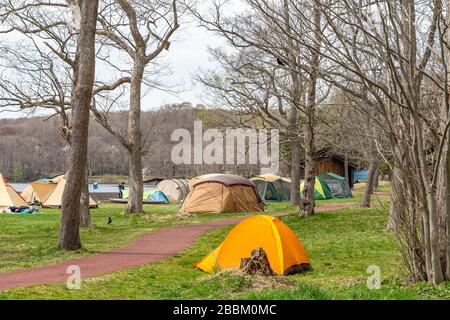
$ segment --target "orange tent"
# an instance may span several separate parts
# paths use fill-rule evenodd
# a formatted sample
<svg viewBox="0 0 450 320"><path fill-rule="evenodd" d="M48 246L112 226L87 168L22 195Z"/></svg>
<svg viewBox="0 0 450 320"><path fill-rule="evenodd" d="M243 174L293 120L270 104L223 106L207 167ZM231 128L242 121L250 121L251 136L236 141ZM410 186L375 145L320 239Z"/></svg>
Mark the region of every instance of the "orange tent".
<svg viewBox="0 0 450 320"><path fill-rule="evenodd" d="M262 247L266 253L272 270L278 274L282 274L286 275L305 270L309 267L310 261L304 248L299 240L288 226L275 217L264 215L260 215L247 218L233 228L222 243L214 250L200 261L194 265L206 272L211 272L215 270L223 270L233 268L239 268L241 259L250 256L252 250L257 248Z"/></svg>

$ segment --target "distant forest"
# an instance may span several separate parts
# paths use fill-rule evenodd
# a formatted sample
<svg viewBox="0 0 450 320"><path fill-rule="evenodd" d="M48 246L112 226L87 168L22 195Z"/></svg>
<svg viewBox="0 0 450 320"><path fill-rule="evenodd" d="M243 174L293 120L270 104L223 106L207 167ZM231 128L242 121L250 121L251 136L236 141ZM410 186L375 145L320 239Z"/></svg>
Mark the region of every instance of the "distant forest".
<svg viewBox="0 0 450 320"><path fill-rule="evenodd" d="M34 180L64 173L67 165L68 147L59 133L60 119L56 117L31 117L15 119L0 119L0 172L10 180L18 182ZM146 145L143 161L144 177L191 177L208 172L227 171L251 176L258 173L259 169L254 166L190 165L174 165L171 160L171 149L178 142L171 142L171 133L178 128L184 128L193 133L194 120L203 120L205 130L211 121L209 114L214 113L199 106L195 107L188 103L184 103L165 106L156 111L142 112L142 125L143 139ZM92 118L89 134L89 165L90 175L100 176L105 175L128 175L128 156L116 139ZM117 112L109 115L116 126L126 132L127 118L126 113Z"/></svg>
<svg viewBox="0 0 450 320"><path fill-rule="evenodd" d="M260 167L252 165L174 165L171 160L171 149L178 142L171 142L171 133L178 128L184 128L193 133L194 120L203 120L203 129L214 128L222 129L244 125L241 118L231 113L213 109L208 109L202 106L193 106L189 103L166 105L155 111L142 112L142 133L145 144L143 162L143 175L147 178L157 177L166 178L192 177L202 174L214 172L223 172L234 173L249 177L260 173ZM60 120L57 116L49 117L35 117L12 119L0 119L0 172L10 180L16 182L29 181L61 174L65 172L67 164L68 147L59 132ZM92 118L89 133L89 168L91 176L115 175L128 176L128 156L116 139ZM340 147L338 142L329 140L338 138L330 127L322 124L317 136L317 147L334 144L336 152L349 152L353 160L364 163L365 155L353 152L359 147L347 142ZM289 176L290 169L289 160L289 145L281 135L280 140L280 170L282 175ZM125 112L116 112L109 115L116 127L126 132L127 116Z"/></svg>

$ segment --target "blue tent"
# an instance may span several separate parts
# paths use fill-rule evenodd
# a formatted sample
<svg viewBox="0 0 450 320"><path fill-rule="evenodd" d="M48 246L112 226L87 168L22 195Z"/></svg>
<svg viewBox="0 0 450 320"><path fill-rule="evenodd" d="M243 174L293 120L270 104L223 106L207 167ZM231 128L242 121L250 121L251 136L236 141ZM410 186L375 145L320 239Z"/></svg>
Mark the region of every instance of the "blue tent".
<svg viewBox="0 0 450 320"><path fill-rule="evenodd" d="M169 203L169 199L162 191L154 189L154 190L144 192L143 195L143 203L160 203L167 204ZM118 201L121 199L115 199L115 202L127 202L127 200L129 196L129 190L124 190L123 193L123 201Z"/></svg>
<svg viewBox="0 0 450 320"><path fill-rule="evenodd" d="M145 191L143 197L145 202L147 200L161 202L166 204L169 203L169 199L162 191L158 190L155 190L157 189L146 192Z"/></svg>
<svg viewBox="0 0 450 320"><path fill-rule="evenodd" d="M354 173L354 181L359 182L367 181L368 171L369 170L356 170Z"/></svg>

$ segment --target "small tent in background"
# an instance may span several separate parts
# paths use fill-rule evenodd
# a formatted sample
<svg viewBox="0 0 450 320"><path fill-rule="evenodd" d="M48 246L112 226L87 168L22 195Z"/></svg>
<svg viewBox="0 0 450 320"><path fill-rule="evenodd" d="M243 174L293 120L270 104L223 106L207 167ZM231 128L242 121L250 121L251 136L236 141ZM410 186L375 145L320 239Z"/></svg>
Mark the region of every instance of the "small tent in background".
<svg viewBox="0 0 450 320"><path fill-rule="evenodd" d="M150 191L144 192L144 200L146 200L164 203L164 204L168 204L169 203L169 199L162 191L158 190L155 189Z"/></svg>
<svg viewBox="0 0 450 320"><path fill-rule="evenodd" d="M321 178L317 176L316 176L315 180L314 189L314 199L317 200L322 200L334 198L329 187L325 181ZM300 187L301 196L303 197L305 195L303 194L304 188L304 181L302 181Z"/></svg>
<svg viewBox="0 0 450 320"><path fill-rule="evenodd" d="M64 190L66 184L66 180L63 176L59 176L52 179L52 181L57 182L57 184L55 188L51 194L48 197L46 201L42 203L42 206L46 208L61 208L62 202L62 198ZM90 207L93 208L98 208L98 203L91 198L93 197L89 197Z"/></svg>
<svg viewBox="0 0 450 320"><path fill-rule="evenodd" d="M264 205L259 195L256 190L255 185L250 180L237 175L225 174L211 174L213 175L202 176L192 179L189 183L190 190L183 203L180 212L185 213L212 213L235 212L243 212L264 211Z"/></svg>
<svg viewBox="0 0 450 320"><path fill-rule="evenodd" d="M28 203L33 203L37 201L41 203L44 203L55 189L58 184L49 179L45 179L30 183L22 192L21 195Z"/></svg>
<svg viewBox="0 0 450 320"><path fill-rule="evenodd" d="M156 189L161 191L172 201L179 201L183 199L187 194L189 189L188 186L188 180L186 179L168 179L161 181L156 187Z"/></svg>
<svg viewBox="0 0 450 320"><path fill-rule="evenodd" d="M144 192L143 195L143 203L148 204L167 204L169 203L169 199L162 191L154 189L154 190ZM118 203L126 203L128 202L129 194L129 190L124 190L123 193L123 198L119 199L109 199L113 202Z"/></svg>
<svg viewBox="0 0 450 320"><path fill-rule="evenodd" d="M349 186L346 178L338 175L334 173L328 172L330 173L324 173L319 175L318 177L325 181L329 188L334 198L349 198L353 196L351 190Z"/></svg>
<svg viewBox="0 0 450 320"><path fill-rule="evenodd" d="M271 174L262 174L250 179L255 185L257 190L263 201L273 202L290 201L290 187L291 181L290 179Z"/></svg>
<svg viewBox="0 0 450 320"><path fill-rule="evenodd" d="M10 184L6 183L5 184L6 179L0 174L0 207L9 207L16 206L14 207L24 206L28 206L28 204L20 195Z"/></svg>
<svg viewBox="0 0 450 320"><path fill-rule="evenodd" d="M280 275L286 275L305 270L309 267L310 261L306 252L300 241L289 227L277 218L265 215L261 215L248 218L241 222L232 229L220 245L203 259L194 265L207 273L216 270L223 270L240 267L241 258L245 258L250 256L252 250L262 247L267 255L271 269L276 273Z"/></svg>

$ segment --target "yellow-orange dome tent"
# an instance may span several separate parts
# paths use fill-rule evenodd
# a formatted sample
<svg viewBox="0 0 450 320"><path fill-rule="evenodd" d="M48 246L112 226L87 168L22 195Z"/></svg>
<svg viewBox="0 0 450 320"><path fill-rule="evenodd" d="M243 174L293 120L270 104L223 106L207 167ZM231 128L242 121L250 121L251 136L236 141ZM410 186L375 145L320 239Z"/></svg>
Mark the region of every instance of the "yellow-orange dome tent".
<svg viewBox="0 0 450 320"><path fill-rule="evenodd" d="M262 247L266 253L271 267L273 271L280 275L286 275L307 269L310 263L308 256L300 241L289 227L277 218L265 215L260 215L247 218L233 228L222 243L214 250L200 261L194 265L206 272L212 272L215 270L223 270L233 268L239 268L241 259L250 256L252 250L257 248Z"/></svg>

